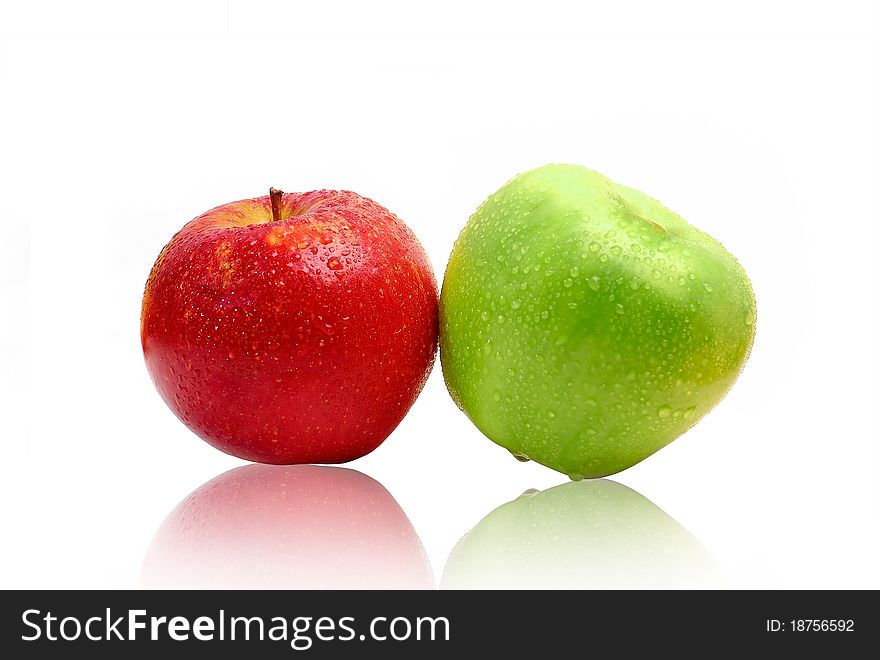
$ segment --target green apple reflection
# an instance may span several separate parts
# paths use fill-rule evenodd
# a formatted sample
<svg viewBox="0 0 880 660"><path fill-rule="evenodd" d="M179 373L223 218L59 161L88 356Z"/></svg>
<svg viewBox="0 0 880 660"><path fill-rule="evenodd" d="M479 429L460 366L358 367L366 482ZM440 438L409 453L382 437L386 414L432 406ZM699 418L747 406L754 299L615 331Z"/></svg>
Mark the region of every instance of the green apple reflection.
<svg viewBox="0 0 880 660"><path fill-rule="evenodd" d="M532 490L494 510L476 525L452 550L441 579L441 589L463 589L696 588L718 586L721 581L720 570L700 542L653 503L633 490L610 480L601 479L567 483L541 492Z"/></svg>

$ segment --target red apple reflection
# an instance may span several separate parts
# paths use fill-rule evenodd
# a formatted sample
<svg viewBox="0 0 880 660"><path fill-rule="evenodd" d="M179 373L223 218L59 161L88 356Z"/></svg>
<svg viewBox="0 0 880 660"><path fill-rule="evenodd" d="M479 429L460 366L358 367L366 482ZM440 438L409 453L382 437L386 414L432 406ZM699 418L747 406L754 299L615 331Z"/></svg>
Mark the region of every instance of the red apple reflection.
<svg viewBox="0 0 880 660"><path fill-rule="evenodd" d="M433 589L433 574L419 538L404 512L386 489L375 480L355 470L334 467L249 465L228 471L196 489L171 512L161 526L147 552L142 575L142 586L152 588Z"/></svg>

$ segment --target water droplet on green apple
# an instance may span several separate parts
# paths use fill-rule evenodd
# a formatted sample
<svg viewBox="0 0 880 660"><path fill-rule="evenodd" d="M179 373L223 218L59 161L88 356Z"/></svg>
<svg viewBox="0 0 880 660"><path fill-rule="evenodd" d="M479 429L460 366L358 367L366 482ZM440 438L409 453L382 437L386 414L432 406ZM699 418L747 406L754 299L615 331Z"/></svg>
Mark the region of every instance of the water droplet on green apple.
<svg viewBox="0 0 880 660"><path fill-rule="evenodd" d="M573 281L571 278L567 278L563 281L563 285L567 288L572 286L573 285Z"/></svg>
<svg viewBox="0 0 880 660"><path fill-rule="evenodd" d="M621 254L622 253L622 249L619 245L615 245L610 248L610 252L614 255L616 256Z"/></svg>
<svg viewBox="0 0 880 660"><path fill-rule="evenodd" d="M694 416L696 406L691 406L684 411L683 416L684 419L689 419Z"/></svg>
<svg viewBox="0 0 880 660"><path fill-rule="evenodd" d="M518 310L521 306L521 301L517 299L518 300L513 300L511 303L511 308L514 310Z"/></svg>
<svg viewBox="0 0 880 660"><path fill-rule="evenodd" d="M489 314L487 311L483 311L481 314L481 319L484 321L488 321L489 319Z"/></svg>
<svg viewBox="0 0 880 660"><path fill-rule="evenodd" d="M601 246L597 242L593 241L589 243L588 247L591 252L597 252L600 250Z"/></svg>
<svg viewBox="0 0 880 660"><path fill-rule="evenodd" d="M671 414L671 408L667 405L663 405L658 409L657 414L658 417L663 419L668 418Z"/></svg>
<svg viewBox="0 0 880 660"><path fill-rule="evenodd" d="M709 283L703 283L703 288L708 292L713 292L713 289Z"/></svg>
<svg viewBox="0 0 880 660"><path fill-rule="evenodd" d="M571 277L571 278L575 278L578 276L579 270L577 267L574 267L570 269L569 273Z"/></svg>
<svg viewBox="0 0 880 660"><path fill-rule="evenodd" d="M571 473L567 475L571 481L581 481L584 479L584 475L579 473Z"/></svg>
<svg viewBox="0 0 880 660"><path fill-rule="evenodd" d="M531 459L526 454L518 452L511 452L512 455L517 461L522 462L529 462Z"/></svg>
<svg viewBox="0 0 880 660"><path fill-rule="evenodd" d="M619 303L617 303L615 307L615 311L617 315L622 315L625 313L623 305Z"/></svg>
<svg viewBox="0 0 880 660"><path fill-rule="evenodd" d="M589 288L594 291L598 291L601 285L601 281L599 276L593 276L589 279L588 284Z"/></svg>

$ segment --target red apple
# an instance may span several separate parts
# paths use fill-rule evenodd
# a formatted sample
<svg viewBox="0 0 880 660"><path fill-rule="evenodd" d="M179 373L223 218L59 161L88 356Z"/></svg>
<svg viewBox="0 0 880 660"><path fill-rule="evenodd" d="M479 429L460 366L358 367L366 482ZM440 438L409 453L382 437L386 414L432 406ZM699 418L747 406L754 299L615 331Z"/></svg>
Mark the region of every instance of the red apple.
<svg viewBox="0 0 880 660"><path fill-rule="evenodd" d="M373 451L397 426L420 393L434 362L438 329L438 288L425 252L408 227L387 209L352 192L324 190L306 193L283 193L273 189L270 195L219 206L188 222L161 251L147 282L142 306L141 339L147 368L163 400L188 427L216 448L244 459L269 463L337 463L352 460Z"/></svg>
<svg viewBox="0 0 880 660"><path fill-rule="evenodd" d="M381 484L355 470L334 467L249 465L229 471L207 482L185 498L164 520L146 555L141 578L142 586L153 588L340 588L431 589L434 585L433 573L420 540L403 510Z"/></svg>

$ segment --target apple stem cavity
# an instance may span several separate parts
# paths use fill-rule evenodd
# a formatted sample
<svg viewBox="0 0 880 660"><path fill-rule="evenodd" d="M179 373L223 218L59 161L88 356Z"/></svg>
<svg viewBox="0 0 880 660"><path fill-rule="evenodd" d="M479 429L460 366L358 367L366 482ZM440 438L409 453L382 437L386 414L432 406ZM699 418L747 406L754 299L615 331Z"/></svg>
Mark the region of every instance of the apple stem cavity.
<svg viewBox="0 0 880 660"><path fill-rule="evenodd" d="M269 193L272 213L272 217L274 222L281 220L281 206L283 191L277 189L271 186Z"/></svg>

